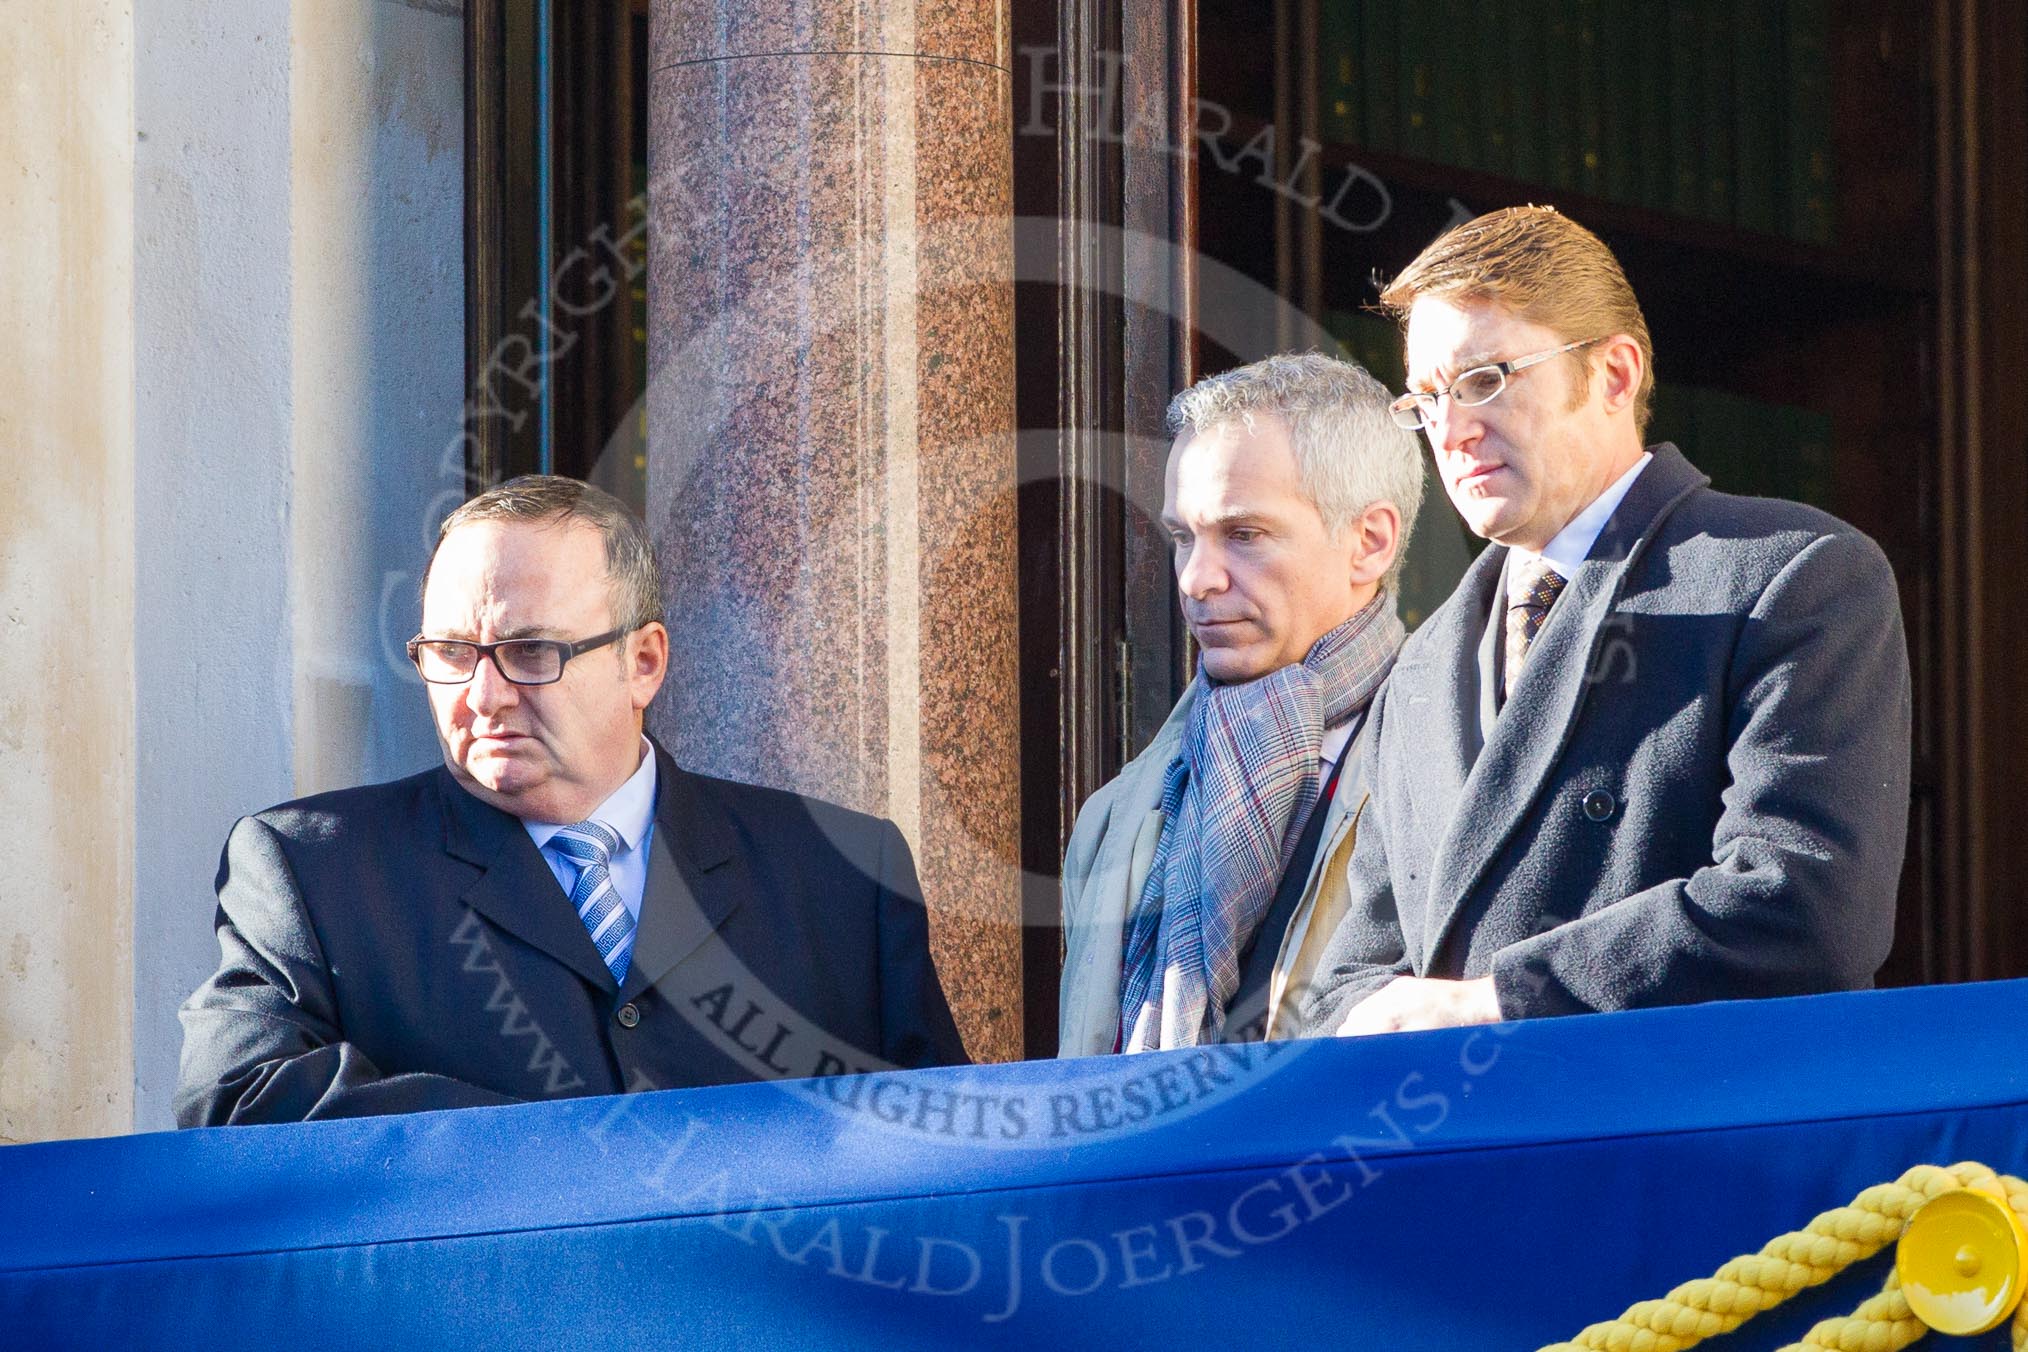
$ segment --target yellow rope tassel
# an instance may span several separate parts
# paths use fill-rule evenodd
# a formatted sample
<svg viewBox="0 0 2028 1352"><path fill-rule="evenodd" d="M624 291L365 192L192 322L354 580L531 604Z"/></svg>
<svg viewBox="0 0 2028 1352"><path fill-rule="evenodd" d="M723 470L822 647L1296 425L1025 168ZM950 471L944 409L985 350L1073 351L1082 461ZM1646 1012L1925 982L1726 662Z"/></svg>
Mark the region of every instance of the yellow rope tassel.
<svg viewBox="0 0 2028 1352"><path fill-rule="evenodd" d="M1932 1198L1973 1184L2000 1185L2015 1213L2028 1222L2028 1183L1969 1161L1945 1168L1921 1164L1894 1181L1865 1189L1849 1204L1823 1212L1802 1229L1777 1237L1756 1253L1731 1259L1711 1277L1684 1282L1661 1299L1636 1303L1616 1319L1589 1326L1569 1342L1548 1345L1541 1352L1677 1352L1734 1329L1756 1315L1866 1259L1897 1240L1916 1211ZM1784 1352L1895 1352L1918 1341L1928 1330L1911 1312L1896 1275L1892 1274L1883 1290L1852 1314L1822 1321ZM2011 1333L2015 1352L2028 1352L2028 1301L2015 1314Z"/></svg>

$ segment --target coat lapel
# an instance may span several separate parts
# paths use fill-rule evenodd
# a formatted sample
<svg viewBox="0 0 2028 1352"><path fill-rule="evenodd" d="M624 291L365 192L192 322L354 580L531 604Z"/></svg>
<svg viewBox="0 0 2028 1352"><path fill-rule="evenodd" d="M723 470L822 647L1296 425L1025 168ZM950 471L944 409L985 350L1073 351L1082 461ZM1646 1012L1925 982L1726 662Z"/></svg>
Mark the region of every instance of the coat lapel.
<svg viewBox="0 0 2028 1352"><path fill-rule="evenodd" d="M1269 983L1267 1016L1262 1035L1263 1042L1289 1036L1294 1012L1288 1008L1290 990L1306 994L1314 974L1322 945L1335 930L1349 903L1348 871L1350 850L1356 838L1355 826L1367 799L1367 745L1370 708L1359 713L1359 726L1341 754L1347 761L1328 809L1322 833L1305 885L1305 891L1282 939Z"/></svg>
<svg viewBox="0 0 2028 1352"><path fill-rule="evenodd" d="M747 898L745 871L729 866L737 851L737 837L724 810L698 778L680 769L658 744L658 793L649 867L634 950L625 982L618 992L623 1001L637 997L698 948Z"/></svg>
<svg viewBox="0 0 2028 1352"><path fill-rule="evenodd" d="M1119 992L1126 920L1151 863L1163 820L1160 806L1163 783L1199 687L1194 680L1147 748L1124 768L1104 826L1104 835L1085 878L1078 915L1064 917L1079 932L1070 938L1061 989L1075 997L1062 1003L1063 1044L1090 1055L1112 1050L1119 1025Z"/></svg>
<svg viewBox="0 0 2028 1352"><path fill-rule="evenodd" d="M461 787L447 770L441 770L438 779L446 818L445 852L483 869L460 900L502 929L568 967L593 984L611 992L617 985L548 865L518 818L484 803Z"/></svg>
<svg viewBox="0 0 2028 1352"><path fill-rule="evenodd" d="M1686 495L1709 482L1666 442L1606 524L1587 559L1567 585L1535 641L1521 679L1515 683L1486 744L1449 816L1444 838L1434 862L1429 898L1432 917L1422 971L1434 970L1444 946L1482 875L1534 806L1587 700L1604 620L1619 602L1628 574L1657 527ZM1478 612L1483 622L1491 597L1486 596Z"/></svg>
<svg viewBox="0 0 2028 1352"><path fill-rule="evenodd" d="M1504 599L1507 575L1505 565L1509 551L1501 547L1502 566L1493 573L1493 595L1485 598L1480 615L1481 635L1476 652L1476 728L1479 738L1478 750L1491 739L1500 709L1499 690L1503 664L1504 610L1494 605L1495 596Z"/></svg>
<svg viewBox="0 0 2028 1352"><path fill-rule="evenodd" d="M1449 821L1480 753L1478 643L1505 551L1490 547L1480 554L1445 605L1417 632L1393 673L1386 694L1388 719L1394 734L1409 739L1418 813L1428 813L1428 820Z"/></svg>
<svg viewBox="0 0 2028 1352"><path fill-rule="evenodd" d="M1113 928L1123 928L1145 884L1164 820L1160 805L1169 767L1177 755L1192 711L1202 691L1201 682L1193 680L1149 745L1122 774L1133 776L1114 811L1116 820L1128 824L1102 846L1112 857L1098 861L1095 873L1103 869L1108 878L1117 880L1105 892L1106 911L1095 914L1093 922Z"/></svg>

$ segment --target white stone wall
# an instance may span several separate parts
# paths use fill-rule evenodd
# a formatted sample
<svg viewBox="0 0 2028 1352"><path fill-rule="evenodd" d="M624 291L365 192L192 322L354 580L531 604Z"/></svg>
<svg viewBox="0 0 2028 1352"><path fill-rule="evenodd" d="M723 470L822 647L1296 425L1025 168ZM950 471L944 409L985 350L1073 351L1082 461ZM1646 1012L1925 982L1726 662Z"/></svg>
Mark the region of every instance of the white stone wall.
<svg viewBox="0 0 2028 1352"><path fill-rule="evenodd" d="M138 1126L165 1126L179 1039L174 1010L207 956L208 889L225 825L249 807L289 796L292 785L292 651L288 638L291 388L289 5L285 0L152 0L135 14L135 207L136 557L134 653L137 750L135 893L135 1111Z"/></svg>
<svg viewBox="0 0 2028 1352"><path fill-rule="evenodd" d="M464 443L459 437L464 364L462 20L443 0L336 4L298 0L293 38L294 497L293 598L295 785L299 794L408 774L436 757L425 699L402 646L419 626L417 590L436 524L464 498Z"/></svg>
<svg viewBox="0 0 2028 1352"><path fill-rule="evenodd" d="M0 4L0 399L0 832L10 864L0 871L0 1142L119 1132L132 1122L133 855L135 766L133 701L134 523L131 19L116 0L66 0L59 4Z"/></svg>
<svg viewBox="0 0 2028 1352"><path fill-rule="evenodd" d="M0 7L0 232L9 254L0 276L0 451L10 472L0 476L0 818L29 867L0 875L0 1141L167 1128L181 1033L175 1007L215 964L212 883L223 838L236 816L306 792L413 771L436 757L420 691L400 661L400 642L416 625L415 579L437 519L462 496L462 461L451 455L462 402L462 15L446 0L154 0L143 6L70 0Z"/></svg>

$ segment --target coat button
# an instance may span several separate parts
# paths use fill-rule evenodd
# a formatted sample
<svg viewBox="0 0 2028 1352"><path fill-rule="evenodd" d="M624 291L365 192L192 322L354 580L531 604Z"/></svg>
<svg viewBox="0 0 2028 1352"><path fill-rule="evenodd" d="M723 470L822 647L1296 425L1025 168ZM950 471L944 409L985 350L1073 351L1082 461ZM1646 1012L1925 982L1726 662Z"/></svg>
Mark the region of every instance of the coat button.
<svg viewBox="0 0 2028 1352"><path fill-rule="evenodd" d="M640 1023L640 1013L635 1004L630 1002L620 1007L616 1014L617 1021L623 1028L632 1029Z"/></svg>
<svg viewBox="0 0 2028 1352"><path fill-rule="evenodd" d="M1602 789L1596 789L1586 794L1582 801L1582 809L1587 818L1595 822L1605 822L1613 816L1617 806L1617 802L1611 793Z"/></svg>

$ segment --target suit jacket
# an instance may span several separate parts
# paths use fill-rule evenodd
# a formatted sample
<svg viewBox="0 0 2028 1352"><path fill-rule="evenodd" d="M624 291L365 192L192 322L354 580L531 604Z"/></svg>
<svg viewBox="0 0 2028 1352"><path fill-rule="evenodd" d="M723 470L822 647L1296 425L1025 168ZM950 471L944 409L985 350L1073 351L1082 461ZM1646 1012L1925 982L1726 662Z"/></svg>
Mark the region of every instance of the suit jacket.
<svg viewBox="0 0 2028 1352"><path fill-rule="evenodd" d="M1076 820L1063 867L1062 896L1066 951L1059 997L1059 1057L1112 1053L1119 1029L1121 971L1126 922L1132 907L1144 889L1164 820L1160 806L1167 767L1175 759L1200 689L1194 682L1146 749L1087 801ZM1322 837L1309 871L1307 885L1283 935L1268 990L1263 1038L1290 1037L1304 991L1346 903L1345 872L1364 795L1364 726L1360 726L1342 753L1345 769L1325 817Z"/></svg>
<svg viewBox="0 0 2028 1352"><path fill-rule="evenodd" d="M658 747L658 798L646 888L628 978L617 984L520 820L473 797L442 767L398 781L318 795L240 820L227 840L217 882L221 967L182 1007L185 1038L175 1109L181 1126L354 1116L835 1072L886 1063L908 1067L962 1061L963 1052L929 955L925 914L908 849L893 824L797 795L688 774Z"/></svg>
<svg viewBox="0 0 2028 1352"><path fill-rule="evenodd" d="M1331 1033L1350 1007L1397 975L1493 979L1504 1018L1867 987L1889 950L1908 817L1911 685L1895 581L1881 550L1856 529L1804 505L1718 494L1672 445L1662 444L1554 605L1498 718L1491 716L1492 649L1486 625L1507 551L1487 547L1450 598L1407 642L1373 713L1369 803L1351 864L1350 902L1306 1011L1305 1032Z"/></svg>

